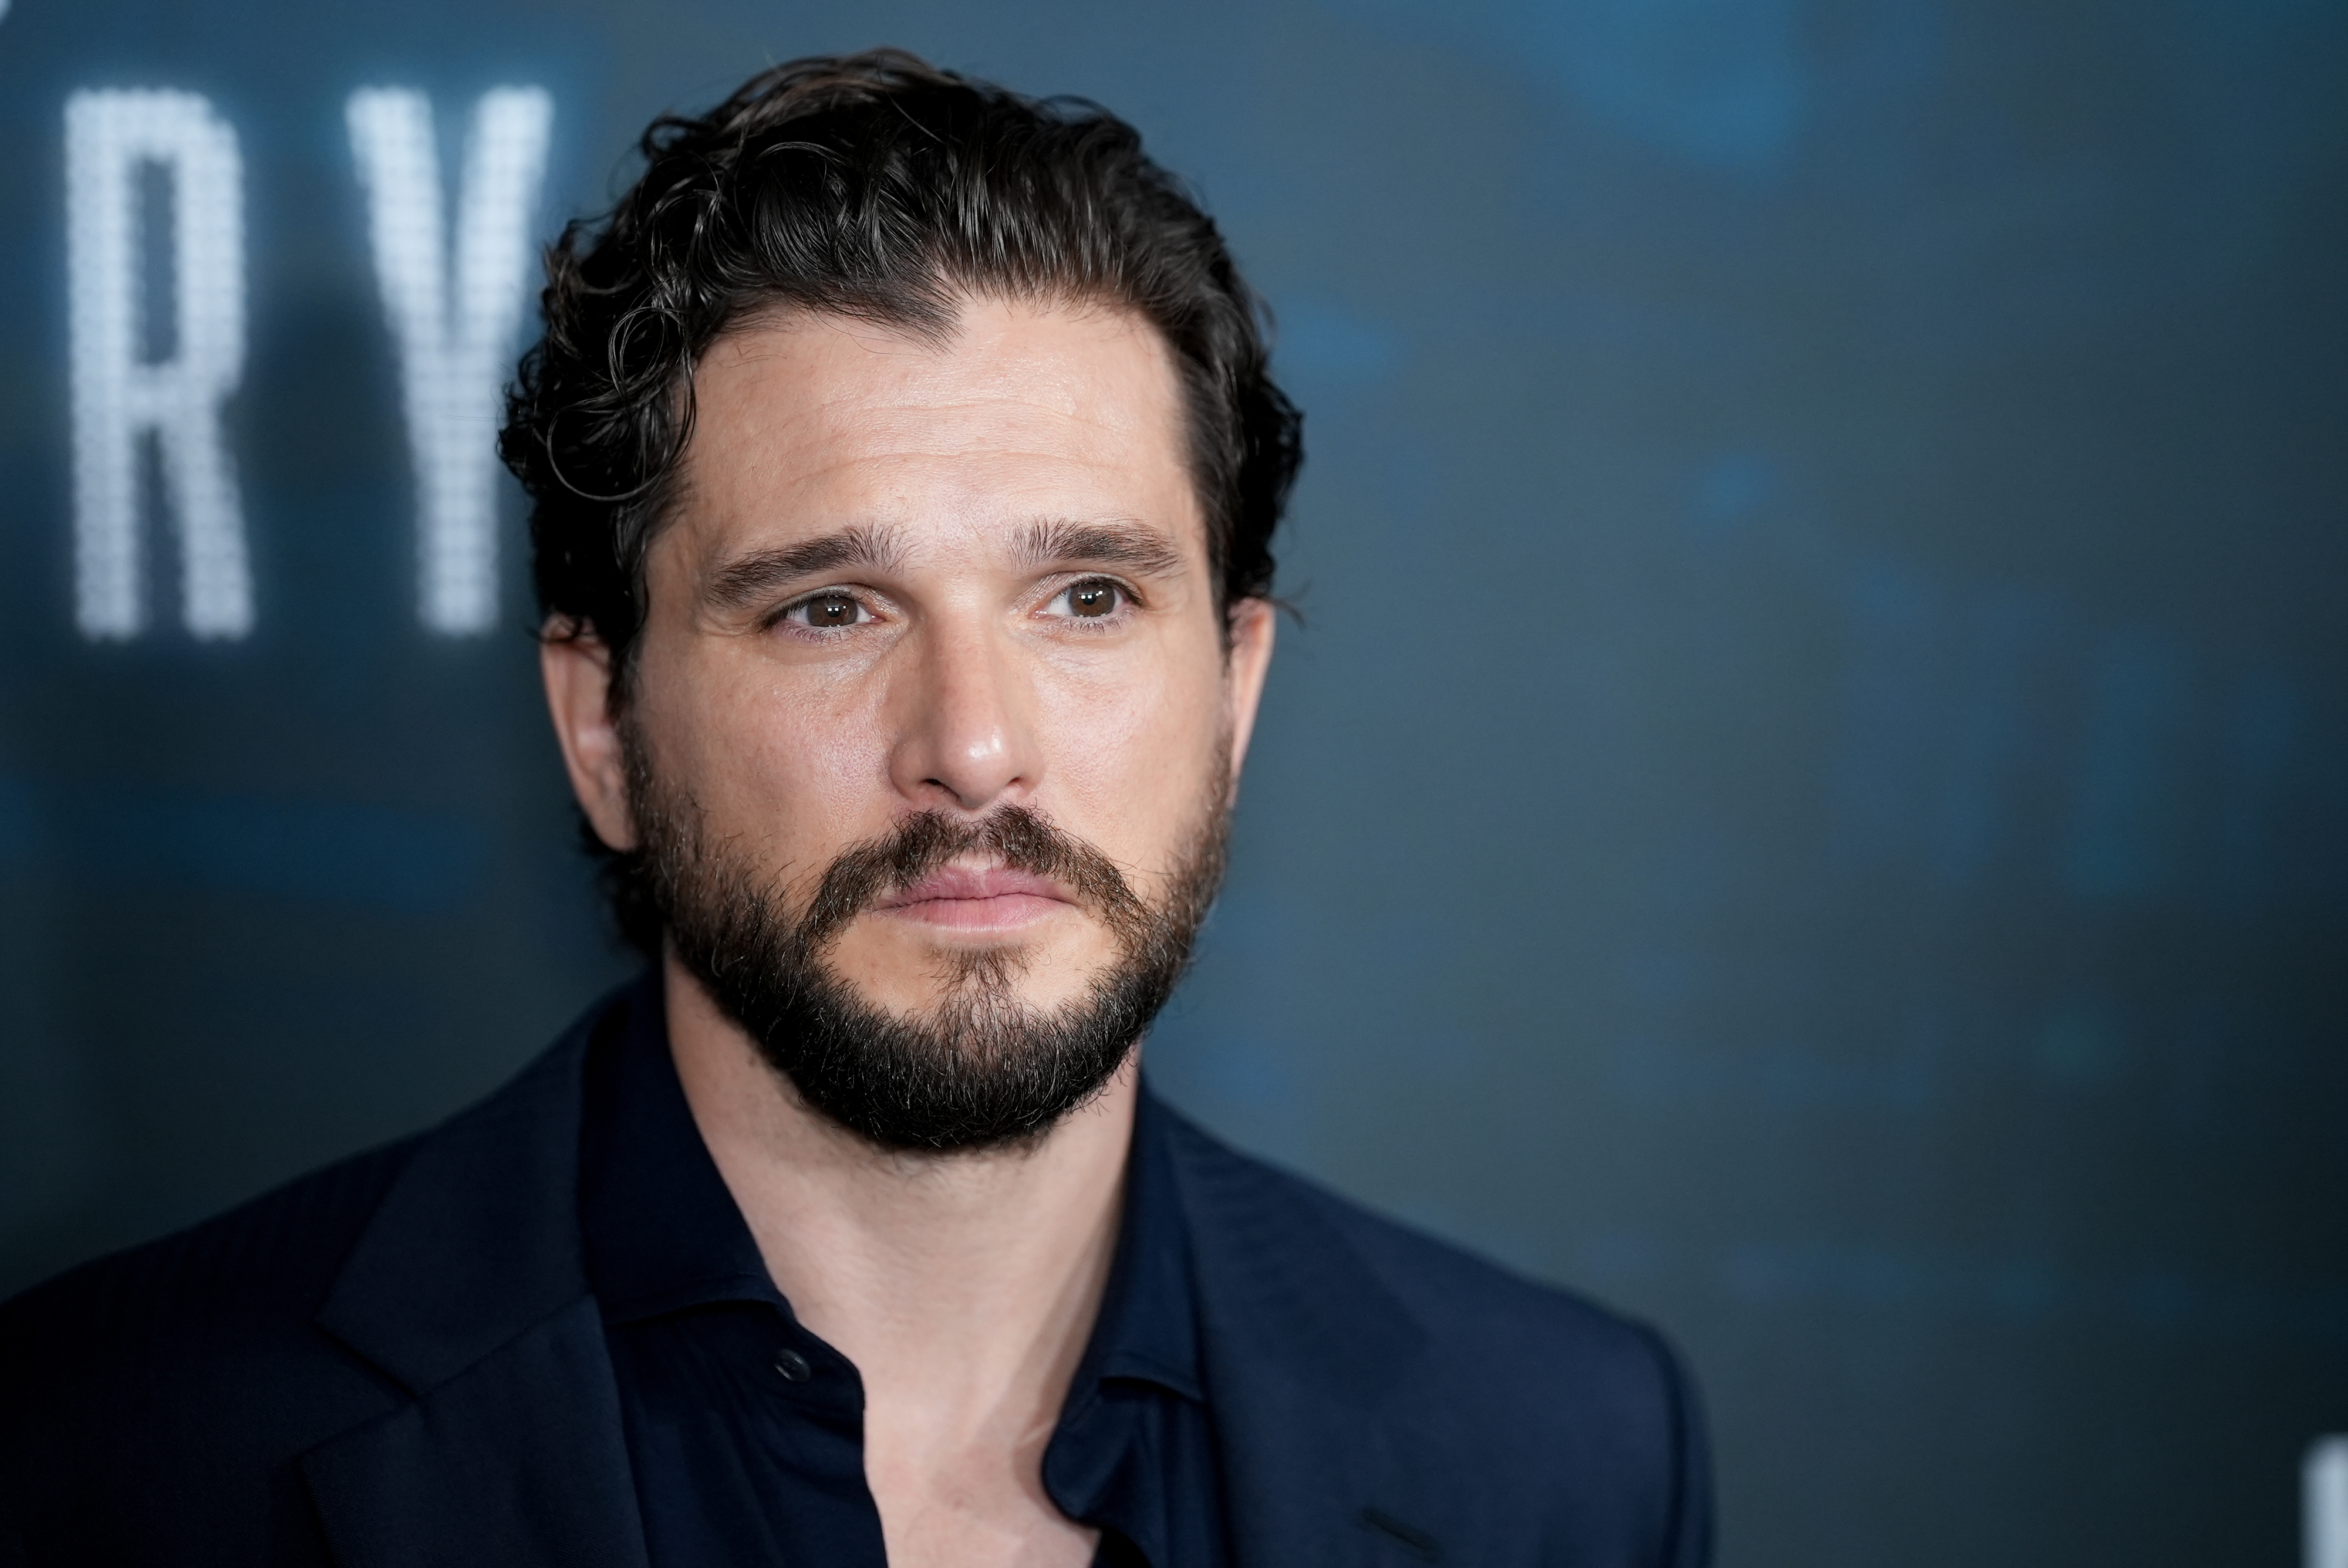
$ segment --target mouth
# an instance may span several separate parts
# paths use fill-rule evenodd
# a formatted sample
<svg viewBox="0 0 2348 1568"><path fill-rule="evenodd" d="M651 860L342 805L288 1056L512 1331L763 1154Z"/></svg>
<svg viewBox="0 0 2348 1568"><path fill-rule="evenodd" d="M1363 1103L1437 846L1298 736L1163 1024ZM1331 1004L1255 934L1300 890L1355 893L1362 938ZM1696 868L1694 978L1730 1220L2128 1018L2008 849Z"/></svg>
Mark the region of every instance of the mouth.
<svg viewBox="0 0 2348 1568"><path fill-rule="evenodd" d="M1000 932L1025 927L1059 910L1075 907L1075 900L1052 878L1006 867L949 866L922 877L878 901L875 912L961 931Z"/></svg>

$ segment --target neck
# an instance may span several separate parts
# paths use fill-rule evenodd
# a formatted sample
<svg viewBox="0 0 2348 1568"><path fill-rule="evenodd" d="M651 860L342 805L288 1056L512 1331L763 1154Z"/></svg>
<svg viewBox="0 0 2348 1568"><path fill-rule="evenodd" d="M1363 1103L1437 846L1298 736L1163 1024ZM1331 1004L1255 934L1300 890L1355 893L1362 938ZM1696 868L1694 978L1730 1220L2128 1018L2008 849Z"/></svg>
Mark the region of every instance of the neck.
<svg viewBox="0 0 2348 1568"><path fill-rule="evenodd" d="M1137 1057L1129 1057L1104 1093L1030 1146L944 1155L882 1151L809 1107L673 957L665 967L666 1015L675 1061L697 1126L781 1290L805 1327L849 1357L864 1378L870 1440L887 1430L950 1447L981 1446L1018 1455L1030 1475L1056 1418L1097 1312L1113 1251L1138 1091Z"/></svg>

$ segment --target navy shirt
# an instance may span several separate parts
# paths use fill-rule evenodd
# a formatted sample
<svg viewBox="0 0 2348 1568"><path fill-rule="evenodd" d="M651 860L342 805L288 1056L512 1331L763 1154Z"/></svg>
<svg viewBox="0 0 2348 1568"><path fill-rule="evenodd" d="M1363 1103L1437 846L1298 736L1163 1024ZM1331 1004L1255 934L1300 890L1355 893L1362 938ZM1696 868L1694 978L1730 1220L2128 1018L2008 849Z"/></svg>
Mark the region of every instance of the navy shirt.
<svg viewBox="0 0 2348 1568"><path fill-rule="evenodd" d="M657 1568L880 1568L886 1560L880 1516L863 1476L861 1378L847 1358L800 1326L768 1276L751 1234L701 1140L670 1058L657 979L647 976L608 1020L589 1060L580 1202L589 1274L602 1314L651 1563ZM1097 1563L1122 1568L1223 1568L1230 1556L1211 1421L1202 1382L1187 1233L1159 1116L1147 1094L1141 1095L1117 1249L1098 1318L1042 1463L1045 1492L1067 1517L1101 1530Z"/></svg>

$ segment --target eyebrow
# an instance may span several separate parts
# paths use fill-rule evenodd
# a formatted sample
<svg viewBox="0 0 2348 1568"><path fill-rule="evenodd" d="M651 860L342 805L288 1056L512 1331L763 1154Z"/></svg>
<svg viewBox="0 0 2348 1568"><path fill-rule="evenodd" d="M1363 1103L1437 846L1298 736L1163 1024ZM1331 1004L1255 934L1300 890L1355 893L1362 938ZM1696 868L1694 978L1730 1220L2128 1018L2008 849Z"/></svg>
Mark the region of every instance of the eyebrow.
<svg viewBox="0 0 2348 1568"><path fill-rule="evenodd" d="M1155 528L1132 521L1082 523L1067 520L1046 520L1029 524L1021 543L1021 557L1026 566L1087 564L1123 567L1146 575L1177 576L1185 569L1183 555L1173 540Z"/></svg>
<svg viewBox="0 0 2348 1568"><path fill-rule="evenodd" d="M889 569L902 564L901 543L891 530L877 525L859 524L811 539L747 554L717 569L704 590L705 600L719 609L737 610L762 603L778 590L806 578L858 567ZM1018 557L1025 567L1093 565L1122 567L1144 575L1179 576L1185 565L1180 549L1160 531L1137 522L1119 520L1086 523L1051 518L1028 524L1019 538Z"/></svg>
<svg viewBox="0 0 2348 1568"><path fill-rule="evenodd" d="M713 576L705 590L705 599L721 608L738 609L761 601L778 589L802 578L854 567L890 568L902 558L898 542L888 529L860 523L830 534L788 546L756 551L728 563Z"/></svg>

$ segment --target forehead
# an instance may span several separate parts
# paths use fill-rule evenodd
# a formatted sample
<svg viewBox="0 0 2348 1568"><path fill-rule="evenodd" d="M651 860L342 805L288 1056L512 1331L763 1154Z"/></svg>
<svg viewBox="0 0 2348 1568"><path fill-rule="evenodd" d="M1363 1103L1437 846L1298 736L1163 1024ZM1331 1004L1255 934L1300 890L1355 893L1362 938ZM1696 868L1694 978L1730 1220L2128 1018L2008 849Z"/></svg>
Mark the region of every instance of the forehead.
<svg viewBox="0 0 2348 1568"><path fill-rule="evenodd" d="M695 373L695 421L675 523L685 547L705 559L850 526L884 528L911 547L978 542L1045 521L1149 522L1203 549L1203 527L1189 475L1180 380L1161 334L1130 311L970 300L949 334L933 340L891 326L800 312L757 321L721 337Z"/></svg>

